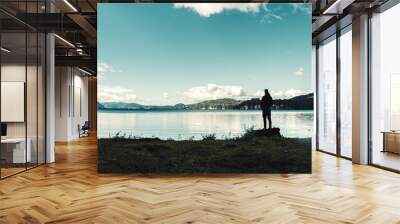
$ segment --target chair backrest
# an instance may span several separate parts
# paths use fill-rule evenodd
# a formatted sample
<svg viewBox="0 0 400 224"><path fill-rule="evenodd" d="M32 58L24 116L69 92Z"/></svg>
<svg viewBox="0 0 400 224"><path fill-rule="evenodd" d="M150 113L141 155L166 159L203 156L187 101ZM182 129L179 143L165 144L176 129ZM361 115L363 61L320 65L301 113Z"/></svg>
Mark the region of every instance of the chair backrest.
<svg viewBox="0 0 400 224"><path fill-rule="evenodd" d="M89 128L90 126L90 125L89 121L85 121L84 126L83 124L82 128Z"/></svg>

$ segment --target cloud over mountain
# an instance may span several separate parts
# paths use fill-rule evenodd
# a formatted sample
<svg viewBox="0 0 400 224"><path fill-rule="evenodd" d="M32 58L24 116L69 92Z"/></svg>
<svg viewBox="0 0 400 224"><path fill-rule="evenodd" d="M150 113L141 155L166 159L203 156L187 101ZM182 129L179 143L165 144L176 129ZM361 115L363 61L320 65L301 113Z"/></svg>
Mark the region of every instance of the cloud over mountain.
<svg viewBox="0 0 400 224"><path fill-rule="evenodd" d="M183 96L192 100L195 101L213 100L217 99L230 98L238 100L245 100L253 98L261 98L264 94L264 90L259 90L253 93L247 93L242 86L224 85L210 84L206 84L208 85L193 87L183 92ZM312 91L308 91L296 89L287 89L289 90L270 91L271 96L275 99L288 99L296 96L308 94Z"/></svg>
<svg viewBox="0 0 400 224"><path fill-rule="evenodd" d="M182 94L186 97L196 101L207 100L215 99L230 98L239 98L245 96L246 96L246 94L243 88L244 87L238 86L222 85L212 84L208 84L204 86L191 87Z"/></svg>
<svg viewBox="0 0 400 224"><path fill-rule="evenodd" d="M277 99L288 99L296 96L303 95L311 93L311 91L307 91L295 89L289 89L285 91L272 91L271 94L272 98Z"/></svg>

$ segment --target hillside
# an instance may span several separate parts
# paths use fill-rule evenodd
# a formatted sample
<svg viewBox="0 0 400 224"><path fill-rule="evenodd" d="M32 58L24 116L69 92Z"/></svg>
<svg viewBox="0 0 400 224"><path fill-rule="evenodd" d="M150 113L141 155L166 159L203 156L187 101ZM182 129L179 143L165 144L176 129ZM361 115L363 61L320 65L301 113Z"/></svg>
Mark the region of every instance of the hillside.
<svg viewBox="0 0 400 224"><path fill-rule="evenodd" d="M143 108L143 106L139 104L135 103L131 103L117 102L104 102L106 103L101 103L104 107L104 109L139 109Z"/></svg>
<svg viewBox="0 0 400 224"><path fill-rule="evenodd" d="M311 93L310 94L294 97L290 99L284 100L274 100L274 108L277 109L293 109L298 110L309 109L313 109L314 101L314 95L315 94Z"/></svg>
<svg viewBox="0 0 400 224"><path fill-rule="evenodd" d="M104 105L98 102L97 103L97 109L102 110L102 109L106 109Z"/></svg>
<svg viewBox="0 0 400 224"><path fill-rule="evenodd" d="M289 99L281 99L273 100L273 109L302 110L312 110L313 108L313 93L308 94L294 97ZM260 109L260 99L256 98L253 99L241 102L235 109Z"/></svg>
<svg viewBox="0 0 400 224"><path fill-rule="evenodd" d="M112 102L102 103L98 103L98 109L101 110L195 110L199 109L212 110L234 109L239 110L251 110L260 109L260 98L255 98L248 100L244 100L242 101L229 98L222 98L224 99L208 100L193 104L188 104L186 105L181 103L174 105L159 106L143 105L135 103ZM298 96L288 99L278 99L273 101L273 109L302 110L313 110L313 93L304 95Z"/></svg>
<svg viewBox="0 0 400 224"><path fill-rule="evenodd" d="M225 98L223 99L211 100L203 101L199 103L187 105L191 109L234 109L237 105L241 103L242 102L234 99L226 98Z"/></svg>

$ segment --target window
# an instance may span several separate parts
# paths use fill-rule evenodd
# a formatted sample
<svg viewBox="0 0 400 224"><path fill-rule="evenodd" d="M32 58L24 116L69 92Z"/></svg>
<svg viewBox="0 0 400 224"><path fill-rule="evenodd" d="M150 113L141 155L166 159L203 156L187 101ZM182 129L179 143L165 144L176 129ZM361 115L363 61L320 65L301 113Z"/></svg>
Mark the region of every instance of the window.
<svg viewBox="0 0 400 224"><path fill-rule="evenodd" d="M340 150L341 156L352 158L352 37L351 26L346 29L342 31L340 38L340 145Z"/></svg>
<svg viewBox="0 0 400 224"><path fill-rule="evenodd" d="M332 153L336 153L336 83L336 37L333 36L319 46L318 51L318 87L319 91L318 96L318 144L318 149Z"/></svg>
<svg viewBox="0 0 400 224"><path fill-rule="evenodd" d="M399 101L400 93L400 65L399 61L400 43L399 44L400 34L398 31L398 21L400 21L400 5L397 5L380 14L374 15L371 20L372 44L372 50L371 97L371 127L372 153L371 155L373 164L386 167L393 169L400 170L400 133L400 105Z"/></svg>

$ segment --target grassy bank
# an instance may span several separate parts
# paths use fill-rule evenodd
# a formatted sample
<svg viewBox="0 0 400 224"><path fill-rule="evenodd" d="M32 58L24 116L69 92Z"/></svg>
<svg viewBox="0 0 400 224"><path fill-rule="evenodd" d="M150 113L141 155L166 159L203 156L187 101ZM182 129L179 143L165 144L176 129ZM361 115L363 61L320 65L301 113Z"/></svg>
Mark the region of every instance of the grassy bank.
<svg viewBox="0 0 400 224"><path fill-rule="evenodd" d="M98 162L98 170L102 173L155 173L159 174L206 173L311 173L311 139L302 139L286 138L279 136L271 136L261 131L249 131L240 138L233 139L217 140L212 136L207 136L202 140L185 140L181 141L169 140L162 140L155 138L127 138L119 137L103 139L99 139L98 146L99 153Z"/></svg>

